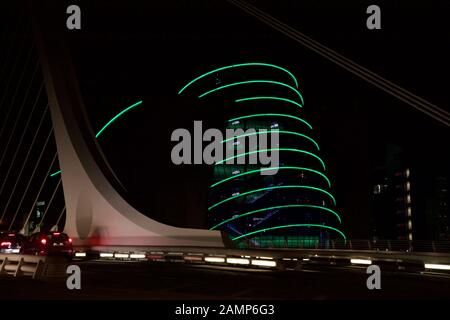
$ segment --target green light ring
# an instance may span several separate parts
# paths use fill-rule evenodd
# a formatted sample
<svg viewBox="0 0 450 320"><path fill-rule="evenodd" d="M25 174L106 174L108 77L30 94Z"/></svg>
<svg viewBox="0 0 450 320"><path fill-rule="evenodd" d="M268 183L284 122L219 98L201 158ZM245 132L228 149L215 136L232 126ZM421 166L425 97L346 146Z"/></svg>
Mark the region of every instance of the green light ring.
<svg viewBox="0 0 450 320"><path fill-rule="evenodd" d="M272 64L262 63L241 63L243 64L239 64L231 65L219 68L213 70L203 74L191 81L182 88L178 93L179 94L180 94L188 87L197 81L211 74L224 70L238 67L251 66L265 66L275 68L283 71L287 73L293 80L295 84L296 88L298 88L298 84L297 80L293 74L287 70L281 67Z"/></svg>
<svg viewBox="0 0 450 320"><path fill-rule="evenodd" d="M291 86L281 82L269 80L247 80L249 81L245 81L237 82L221 86L208 91L198 96L200 98L217 91L227 88L240 85L247 84L260 83L273 84L283 86L288 88L292 90L298 95L300 99L302 104L304 104L303 98L301 94L298 90Z"/></svg>
<svg viewBox="0 0 450 320"><path fill-rule="evenodd" d="M265 149L252 151L236 155L217 162L215 165L223 164L223 163L228 161L229 160L233 159L252 154L257 153L271 151L285 151L302 153L307 154L314 157L320 161L325 172L326 168L325 165L322 159L316 155L307 151L298 149L288 148L271 148L269 149Z"/></svg>
<svg viewBox="0 0 450 320"><path fill-rule="evenodd" d="M330 193L323 189L311 186L301 185L284 185L282 186L276 186L263 188L252 190L233 196L230 197L216 203L208 208L208 211L226 202L236 199L240 197L259 192L270 190L283 189L294 188L307 189L321 192L329 196L332 200L335 206L336 202L334 197Z"/></svg>
<svg viewBox="0 0 450 320"><path fill-rule="evenodd" d="M294 119L299 121L307 125L311 130L313 129L311 125L306 121L298 117L287 114L272 113L268 113L266 114L255 114L243 116L235 118L228 120L228 122L231 122L244 119L256 117L272 117L270 116L277 117L285 117Z"/></svg>
<svg viewBox="0 0 450 320"><path fill-rule="evenodd" d="M263 168L249 171L231 176L222 180L211 185L210 188L212 188L220 184L233 179L239 177L250 174L256 173L260 173L261 171L286 169L298 170L309 171L317 174L323 177L327 182L329 187L331 188L331 184L329 179L322 173L316 170L308 168L301 167L297 167L287 166L285 167L275 167Z"/></svg>
<svg viewBox="0 0 450 320"><path fill-rule="evenodd" d="M278 97L268 96L262 96L260 97L253 97L243 98L235 100L236 103L243 102L243 101L260 100L278 100L291 103L301 108L303 107L302 105L295 101L290 99Z"/></svg>
<svg viewBox="0 0 450 320"><path fill-rule="evenodd" d="M143 101L141 100L128 107L120 112L109 121L99 130L95 136L95 138L98 138L105 129L109 126L116 120L124 114L142 103ZM58 171L51 174L50 173L50 177L53 177L61 173L61 170Z"/></svg>
<svg viewBox="0 0 450 320"><path fill-rule="evenodd" d="M142 104L143 101L141 100L123 110L115 116L102 127L95 136L97 139L101 134L102 132L116 120L124 114L135 107L141 104Z"/></svg>
<svg viewBox="0 0 450 320"><path fill-rule="evenodd" d="M284 134L289 134L299 136L303 138L307 139L313 143L316 147L318 151L321 151L317 142L311 138L305 135L301 134L297 132L281 130L276 130L277 133ZM225 140L222 140L221 143L227 142L232 140L237 139L244 137L255 135L264 134L269 134L270 132L271 131L267 131L263 132L255 132L241 135L232 137Z"/></svg>
<svg viewBox="0 0 450 320"><path fill-rule="evenodd" d="M61 170L58 171L51 174L50 173L50 177L53 177L61 173Z"/></svg>
<svg viewBox="0 0 450 320"><path fill-rule="evenodd" d="M335 228L329 226L316 224L292 224L290 225L284 225L261 229L248 233L239 236L232 239L234 241L244 237L248 237L248 236L267 231L277 229L287 228L294 227L315 227L329 229L334 231L340 234L346 242L346 238L344 234L339 230Z"/></svg>
<svg viewBox="0 0 450 320"><path fill-rule="evenodd" d="M234 220L247 216L257 213L276 209L295 208L312 208L324 210L329 212L333 214L338 218L340 224L341 223L341 217L334 211L328 208L320 206L313 205L297 204L294 204L290 205L282 205L265 208L260 209L251 211L243 214L241 214L225 220L214 226L209 230L213 230L222 225Z"/></svg>

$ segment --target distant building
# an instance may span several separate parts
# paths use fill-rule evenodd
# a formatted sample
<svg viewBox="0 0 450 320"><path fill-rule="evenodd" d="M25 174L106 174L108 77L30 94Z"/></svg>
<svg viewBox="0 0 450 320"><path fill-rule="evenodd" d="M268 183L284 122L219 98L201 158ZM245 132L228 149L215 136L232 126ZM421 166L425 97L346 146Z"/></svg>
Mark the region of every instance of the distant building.
<svg viewBox="0 0 450 320"><path fill-rule="evenodd" d="M371 207L372 211L371 226L371 239L406 240L450 240L449 198L448 187L448 176L438 173L432 168L424 167L410 159L399 146L389 145L386 150L385 162L373 170L371 177L372 184Z"/></svg>
<svg viewBox="0 0 450 320"><path fill-rule="evenodd" d="M447 176L437 176L433 177L430 190L430 195L427 200L425 206L426 206L427 226L427 232L431 235L433 240L450 240L450 219L449 196L449 180Z"/></svg>

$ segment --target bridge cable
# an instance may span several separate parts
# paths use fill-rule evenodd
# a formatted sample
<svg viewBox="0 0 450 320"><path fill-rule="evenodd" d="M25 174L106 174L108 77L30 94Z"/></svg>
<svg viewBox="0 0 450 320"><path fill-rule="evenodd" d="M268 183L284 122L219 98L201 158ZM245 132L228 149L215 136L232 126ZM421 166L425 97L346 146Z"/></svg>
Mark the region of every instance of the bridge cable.
<svg viewBox="0 0 450 320"><path fill-rule="evenodd" d="M443 116L450 116L450 112L447 111L432 104L424 99L389 81L349 59L341 55L300 32L286 24L283 23L253 6L240 0L229 0L229 2L234 2L235 5L257 18L261 18L260 20L273 27L279 31L292 38L293 38L289 33L294 33L301 39L312 44L313 47L320 49L331 55L340 59L356 68L358 68L369 74L373 77L380 79L385 82L410 95L433 108L436 108L437 112L443 113ZM328 58L325 53L322 53L315 50L296 38L294 39L333 62L338 63ZM278 25L281 28L277 28Z"/></svg>
<svg viewBox="0 0 450 320"><path fill-rule="evenodd" d="M0 130L0 139L1 139L10 116L13 109L15 100L18 92L18 90L21 84L29 62L31 55L32 51L33 53L34 43L30 48L26 63L24 64L24 68L19 79L18 84L15 91L14 92L12 100L10 104L9 103L9 108L7 113L4 119L5 119L1 129ZM17 66L17 64L19 60L20 54L18 54L13 69L12 73L8 81L7 87L6 87L4 96L1 103L0 104L3 104L7 94L10 85L10 81L12 77Z"/></svg>
<svg viewBox="0 0 450 320"><path fill-rule="evenodd" d="M42 224L45 217L47 213L53 202L55 196L60 186L62 181L61 176L60 176L58 180L58 182L54 189L54 190L44 213L39 223L39 227Z"/></svg>
<svg viewBox="0 0 450 320"><path fill-rule="evenodd" d="M58 218L55 224L57 227L59 223L62 216L66 210L66 206L64 205Z"/></svg>
<svg viewBox="0 0 450 320"><path fill-rule="evenodd" d="M34 168L30 178L29 177L28 183L23 193L20 201L15 212L14 217L16 217L28 192L30 186L32 181L33 181L35 175L38 167L40 163L45 150L48 142L53 132L53 128L51 127L46 140L43 147L41 148L41 152L37 160ZM45 115L48 109L48 104L47 104L45 113L44 114L39 125L40 127L45 117ZM36 137L39 130L39 128L36 132ZM33 140L32 145L35 144ZM31 145L30 150L32 147Z"/></svg>
<svg viewBox="0 0 450 320"><path fill-rule="evenodd" d="M41 152L37 160L34 168L30 178L29 177L28 183L23 193L20 201L15 212L14 217L16 217L28 192L28 190L34 177L41 160L45 150L48 142L52 134L53 130L51 127L43 147L41 148ZM41 119L41 120L39 127L42 123L45 117L45 112ZM39 130L36 131L36 136L38 135L37 134ZM46 110L47 112L48 106L48 105L47 105ZM33 145L34 144L34 140L32 144ZM30 150L32 147L31 145Z"/></svg>
<svg viewBox="0 0 450 320"><path fill-rule="evenodd" d="M3 79L3 76L5 71L10 64L10 63L7 62L11 59L10 58L13 45L13 40L16 34L20 24L20 16L17 20L15 28L12 28L10 38L11 42L10 45L5 45L6 49L6 52L3 60L2 67L0 73L0 79ZM5 32L5 37L4 42L6 42L8 38L6 28L5 27L4 34ZM0 105L0 111L2 107L2 102ZM18 59L18 56L16 56L16 59ZM6 89L4 94L6 94ZM2 96L2 100L3 102L3 98Z"/></svg>
<svg viewBox="0 0 450 320"><path fill-rule="evenodd" d="M51 129L47 137L38 159L36 162L32 175L27 185L26 190L22 195L20 202L16 210L12 220L11 225L12 225L17 216L18 213L25 197L27 193L33 178L41 160L43 155L51 136L52 136L53 129L51 127ZM4 209L1 219L2 221L6 211Z"/></svg>
<svg viewBox="0 0 450 320"><path fill-rule="evenodd" d="M56 160L57 156L57 152L54 153L53 159L48 169L46 174L44 175L44 179L34 201L33 200L32 205L29 212L26 220L23 226L23 228L25 228L30 218L33 211L35 205L41 194L43 188L51 170L52 170L53 165ZM50 132L52 133L53 131L53 127Z"/></svg>
<svg viewBox="0 0 450 320"><path fill-rule="evenodd" d="M0 169L8 149L11 142L11 139L15 131L16 127L21 115L24 104L23 102L22 104L21 108L20 108L13 126L12 132L9 136L9 138L7 144L3 149L3 153L1 158L0 161ZM20 80L17 86L10 104L10 111L15 108L14 107L15 101L25 73L29 61L28 60L21 75ZM32 85L33 80L35 75L38 68L38 61L36 61L36 65L32 78L28 87L27 90L26 96L27 96ZM4 125L0 133L0 139L6 125L8 122L10 114L10 112L8 112L7 116L6 116ZM26 97L25 96L23 101L24 103L26 99ZM31 50L30 53L29 58L31 55Z"/></svg>
<svg viewBox="0 0 450 320"><path fill-rule="evenodd" d="M5 90L0 101L0 110L1 110L9 88L11 80L13 77L15 70L20 59L20 54L16 54L10 75L9 75L7 83L5 87ZM20 19L18 19L16 28L14 28L14 36L12 34L11 37L11 43L8 47L8 53L5 60L4 66L0 74L0 79L3 78L3 73L6 69L7 71L7 66L11 64L8 61L9 57L12 50L11 49L13 46L13 40L15 35L18 33L18 29L20 25ZM23 47L26 43L25 38L22 43ZM20 51L20 47L18 51L19 53Z"/></svg>
<svg viewBox="0 0 450 320"><path fill-rule="evenodd" d="M41 122L40 120L39 126L35 132L32 142L28 150L20 171L16 179L15 183L13 187L6 205L3 211L6 212L8 207L17 187L19 181L21 177L31 152L34 143L36 139L38 130L39 130L42 123L43 118L44 118L46 113L47 107L45 107L44 111L41 117ZM30 113L26 124L21 136L18 149L19 151L20 145L21 145L26 134L33 114L38 103L39 98L43 87L43 83L42 83L35 100L34 104ZM15 163L15 156L13 161ZM15 154L17 156L17 150Z"/></svg>
<svg viewBox="0 0 450 320"><path fill-rule="evenodd" d="M325 58L351 72L366 81L372 84L438 121L450 127L450 113L445 110L434 105L424 99L419 97L397 85L387 80L347 58L324 46L312 39L304 35L298 31L267 14L253 6L239 0L227 0L231 3L255 17L259 20L279 31Z"/></svg>
<svg viewBox="0 0 450 320"><path fill-rule="evenodd" d="M17 125L21 116L27 99L34 80L35 75L38 69L39 64L36 61L36 66L29 86L27 90L21 105L11 133L9 137L8 142L5 148L4 147L4 152L0 161L0 168L3 161L12 140L12 137L16 131ZM23 141L23 135L22 138L15 151L7 172L5 177L4 177L2 185L0 188L0 195L1 195L3 191L10 174L12 168L15 163L16 158L21 145Z"/></svg>

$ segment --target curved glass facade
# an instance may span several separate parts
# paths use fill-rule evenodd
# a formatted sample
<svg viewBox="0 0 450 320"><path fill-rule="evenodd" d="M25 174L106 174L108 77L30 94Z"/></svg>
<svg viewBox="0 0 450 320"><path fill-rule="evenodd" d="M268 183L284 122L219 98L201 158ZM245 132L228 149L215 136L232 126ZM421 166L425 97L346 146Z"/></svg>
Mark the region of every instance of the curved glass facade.
<svg viewBox="0 0 450 320"><path fill-rule="evenodd" d="M202 100L209 100L207 106L223 108L220 113L223 129L254 129L279 130L279 144L268 148L279 152L278 172L274 175L261 175L262 171L274 169L256 164L227 164L221 160L214 165L213 180L209 188L208 221L210 229L226 231L236 247L327 247L330 239L345 239L345 235L340 231L341 218L336 209L336 201L332 194L332 186L326 172L326 165L320 154L320 147L314 135L313 127L305 116L304 100L299 88L299 82L292 73L286 69L272 64L260 63L246 63L236 65L226 66L204 73L185 85L178 94L192 96ZM242 148L241 141L236 139L226 147L238 149ZM244 134L245 139L249 139L254 134Z"/></svg>

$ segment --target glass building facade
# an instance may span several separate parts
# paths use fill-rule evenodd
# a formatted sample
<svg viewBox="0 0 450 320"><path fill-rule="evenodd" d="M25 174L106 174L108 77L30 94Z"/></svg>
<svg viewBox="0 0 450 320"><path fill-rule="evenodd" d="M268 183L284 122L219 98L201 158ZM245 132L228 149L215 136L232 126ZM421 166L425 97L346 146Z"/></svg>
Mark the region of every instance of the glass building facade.
<svg viewBox="0 0 450 320"><path fill-rule="evenodd" d="M276 175L262 175L261 171L272 170L267 165L251 164L247 161L243 164L230 164L219 162L213 165L212 182L209 187L208 222L210 229L225 231L235 247L328 247L330 239L346 239L341 230L341 218L336 209L336 202L331 190L332 186L327 174L327 167L320 154L320 147L314 134L313 126L308 120L298 82L294 75L288 70L276 65L261 63L245 63L220 68L204 73L187 84L179 91L179 95L189 95L205 104L209 108L220 108L218 123L222 125L221 130L234 129L277 130L279 141L277 145L270 145L270 137L268 149L279 153L279 161ZM226 148L233 148L237 157L249 157L248 143L254 134L249 134L245 138L222 141Z"/></svg>

